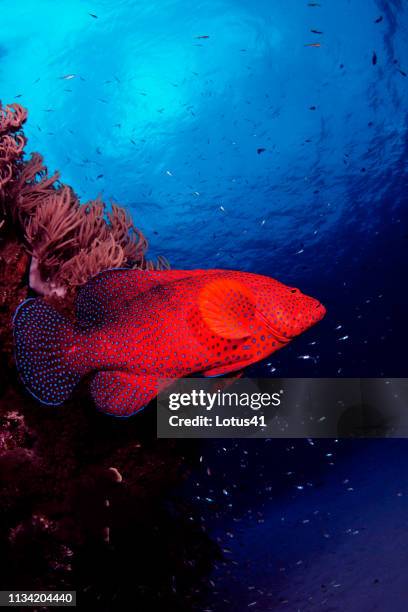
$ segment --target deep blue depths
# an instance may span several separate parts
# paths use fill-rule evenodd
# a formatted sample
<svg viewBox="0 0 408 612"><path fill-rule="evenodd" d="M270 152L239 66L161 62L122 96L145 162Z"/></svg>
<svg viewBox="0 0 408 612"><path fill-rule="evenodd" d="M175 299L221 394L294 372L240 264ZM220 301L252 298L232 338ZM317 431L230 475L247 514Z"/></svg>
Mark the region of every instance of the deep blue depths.
<svg viewBox="0 0 408 612"><path fill-rule="evenodd" d="M49 0L21 1L8 12L6 2L0 2L0 95L3 102L19 101L29 108L29 148L43 153L51 170L57 169L85 200L101 193L131 208L135 221L150 239L152 254L164 254L174 267L230 267L268 274L318 297L328 308L327 319L279 354L251 370L252 374L295 376L406 376L407 259L408 113L408 4L400 0L321 0L318 4L301 0L198 0L194 3L178 0L152 2L107 0L58 2ZM272 487L289 513L294 507L293 494L280 499L279 491L299 491L295 485L318 479L323 493L312 501L300 502L299 521L294 520L289 565L297 568L296 542L317 566L323 527L310 532L316 537L306 538L300 517L309 518L312 503L330 504L339 494L326 445L297 443L288 450L279 442L270 447L259 442L256 446L211 444L204 448L203 465L222 466L222 479L209 482L204 466L195 488L206 518L213 520L212 503L217 503L227 533L233 526L231 515L237 503L241 513L267 505ZM368 473L356 520L378 528L382 515L373 511L372 498L382 498L378 483L394 477L405 458L404 446L342 443L338 457L356 456L356 465L379 466ZM269 542L263 530L251 543L246 557L263 556L280 533L269 507ZM247 577L259 588L265 567L247 571ZM372 610L377 594L365 605L347 603L347 609ZM398 520L392 504L387 509L388 526ZM407 484L403 482L390 494L392 501ZM358 562L364 566L374 550L369 550ZM240 498L230 501L231 482ZM292 458L295 480L291 476L287 452ZM277 565L267 575L276 583ZM252 586L240 576L241 591ZM392 558L396 569L401 564L397 553ZM224 466L224 453L232 457ZM252 603L250 591L244 605Z"/></svg>

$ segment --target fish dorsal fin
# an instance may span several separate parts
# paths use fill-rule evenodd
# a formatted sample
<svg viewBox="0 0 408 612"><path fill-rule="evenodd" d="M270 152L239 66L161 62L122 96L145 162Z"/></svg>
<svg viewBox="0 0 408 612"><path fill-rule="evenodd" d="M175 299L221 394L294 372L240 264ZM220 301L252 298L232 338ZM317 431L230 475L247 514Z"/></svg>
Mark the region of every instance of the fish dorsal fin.
<svg viewBox="0 0 408 612"><path fill-rule="evenodd" d="M80 327L87 328L115 321L134 300L143 293L157 286L179 280L196 274L202 271L194 270L163 270L159 271L153 270L111 269L100 273L93 277L79 290L75 307L77 321Z"/></svg>
<svg viewBox="0 0 408 612"><path fill-rule="evenodd" d="M256 309L255 298L251 290L241 283L231 279L217 279L206 284L201 291L199 297L199 308L203 319L213 333L224 338L231 339L242 339L251 335L251 329L255 316Z"/></svg>

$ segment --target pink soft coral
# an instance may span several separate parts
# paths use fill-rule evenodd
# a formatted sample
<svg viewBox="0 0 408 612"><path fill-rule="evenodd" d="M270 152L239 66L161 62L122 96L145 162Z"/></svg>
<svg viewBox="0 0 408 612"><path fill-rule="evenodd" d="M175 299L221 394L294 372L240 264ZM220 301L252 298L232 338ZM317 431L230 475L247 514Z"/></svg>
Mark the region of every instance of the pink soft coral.
<svg viewBox="0 0 408 612"><path fill-rule="evenodd" d="M86 282L89 277L104 269L115 267L123 267L147 269L168 267L167 261L160 256L156 264L144 258L148 244L143 234L135 227L131 218L125 210L115 203L107 213L105 205L99 198L82 205L73 190L60 182L58 172L50 176L41 156L35 152L27 161L23 157L26 140L22 130L27 117L26 109L17 104L2 107L0 103L0 208L3 218L0 222L0 228L6 221L19 229L31 258L29 281L31 288L43 295L64 295L68 290Z"/></svg>
<svg viewBox="0 0 408 612"><path fill-rule="evenodd" d="M21 132L21 128L27 117L27 111L17 104L10 105L3 108L0 103L0 196L4 197L4 191L8 183L12 181L16 167L21 159L26 141L25 137Z"/></svg>

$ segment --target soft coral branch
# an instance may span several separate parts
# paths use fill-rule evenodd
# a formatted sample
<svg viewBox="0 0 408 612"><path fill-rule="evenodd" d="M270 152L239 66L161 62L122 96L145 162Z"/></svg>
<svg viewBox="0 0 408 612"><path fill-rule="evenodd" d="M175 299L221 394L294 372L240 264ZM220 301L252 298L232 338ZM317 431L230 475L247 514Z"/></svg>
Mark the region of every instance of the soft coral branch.
<svg viewBox="0 0 408 612"><path fill-rule="evenodd" d="M11 133L20 130L22 126L25 122L27 118L27 110L23 107L17 103L13 103L4 107L0 105L0 135L4 133Z"/></svg>
<svg viewBox="0 0 408 612"><path fill-rule="evenodd" d="M34 153L29 160L23 157L26 139L21 129L27 117L27 111L17 103L4 107L0 105L0 204L4 217L16 226L22 235L27 250L31 257L29 280L31 288L43 295L54 294L63 295L71 289L86 282L89 277L106 268L125 267L147 269L168 267L168 261L161 257L154 263L146 259L147 241L144 235L136 228L130 215L119 205L113 203L110 211L106 213L106 206L100 198L82 205L73 190L59 181L59 173L49 174L41 155Z"/></svg>

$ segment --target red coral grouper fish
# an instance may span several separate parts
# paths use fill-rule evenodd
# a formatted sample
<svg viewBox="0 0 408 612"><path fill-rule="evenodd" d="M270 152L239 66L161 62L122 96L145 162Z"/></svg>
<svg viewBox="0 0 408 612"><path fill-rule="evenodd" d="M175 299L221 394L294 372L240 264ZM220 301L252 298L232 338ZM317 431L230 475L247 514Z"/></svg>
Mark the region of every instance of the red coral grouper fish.
<svg viewBox="0 0 408 612"><path fill-rule="evenodd" d="M266 357L286 345L295 337L322 319L326 311L318 301L269 277L229 270L186 270L146 271L117 269L100 273L79 290L76 305L76 325L72 323L41 298L27 300L18 307L14 320L15 350L17 365L22 381L33 396L44 404L59 405L69 398L81 378L89 376L92 396L101 411L119 416L130 416L146 405L157 395L159 378L177 378L197 373L212 376L235 372Z"/></svg>

